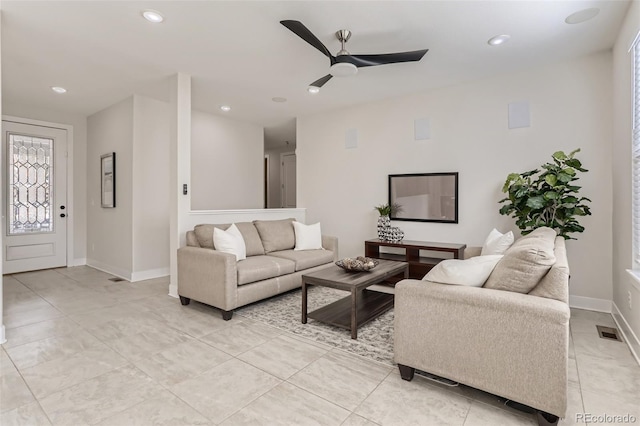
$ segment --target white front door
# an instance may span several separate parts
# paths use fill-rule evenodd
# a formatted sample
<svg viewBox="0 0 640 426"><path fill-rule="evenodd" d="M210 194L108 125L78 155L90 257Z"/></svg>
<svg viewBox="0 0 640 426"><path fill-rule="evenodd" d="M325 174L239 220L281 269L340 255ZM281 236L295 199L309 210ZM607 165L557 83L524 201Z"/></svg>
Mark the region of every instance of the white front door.
<svg viewBox="0 0 640 426"><path fill-rule="evenodd" d="M280 155L282 159L281 163L282 169L281 175L282 183L282 208L296 208L296 157L295 153L284 153Z"/></svg>
<svg viewBox="0 0 640 426"><path fill-rule="evenodd" d="M66 181L66 165L67 131L62 129L2 121L2 147L5 160L2 165L4 211L2 212L3 252L3 273L12 273L63 266L67 266L66 240L67 236Z"/></svg>

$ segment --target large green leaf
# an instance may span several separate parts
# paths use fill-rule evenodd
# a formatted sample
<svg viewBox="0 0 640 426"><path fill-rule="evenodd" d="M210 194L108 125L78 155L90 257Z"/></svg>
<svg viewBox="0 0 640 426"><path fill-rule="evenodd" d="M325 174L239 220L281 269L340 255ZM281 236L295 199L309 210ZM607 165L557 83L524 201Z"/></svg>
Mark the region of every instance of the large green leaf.
<svg viewBox="0 0 640 426"><path fill-rule="evenodd" d="M552 186L552 187L556 185L557 181L557 179L556 175L552 174L548 174L545 176L545 180L548 184Z"/></svg>
<svg viewBox="0 0 640 426"><path fill-rule="evenodd" d="M557 151L551 156L555 159L559 160L563 160L567 159L567 158L566 154L562 151Z"/></svg>
<svg viewBox="0 0 640 426"><path fill-rule="evenodd" d="M563 172L561 174L560 172L557 176L558 181L562 182L563 183L567 183L571 181L572 180L572 176Z"/></svg>
<svg viewBox="0 0 640 426"><path fill-rule="evenodd" d="M539 209L544 207L545 203L544 198L541 196L534 196L536 197L531 197L526 201L526 205L531 208L534 209Z"/></svg>

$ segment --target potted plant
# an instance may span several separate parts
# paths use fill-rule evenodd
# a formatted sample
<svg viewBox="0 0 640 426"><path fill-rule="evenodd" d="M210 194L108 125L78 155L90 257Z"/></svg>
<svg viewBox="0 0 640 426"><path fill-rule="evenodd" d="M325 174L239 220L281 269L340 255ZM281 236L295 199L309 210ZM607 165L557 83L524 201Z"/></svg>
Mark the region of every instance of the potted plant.
<svg viewBox="0 0 640 426"><path fill-rule="evenodd" d="M387 231L390 227L390 215L402 211L402 208L400 204L396 203L388 204L382 204L374 207L380 215L378 219L378 224L377 228L378 232L378 238L381 240L386 240L388 232Z"/></svg>
<svg viewBox="0 0 640 426"><path fill-rule="evenodd" d="M584 227L578 223L577 217L591 215L590 207L585 202L592 202L587 197L579 197L578 193L581 188L572 183L578 179L578 173L588 171L575 156L581 149L577 149L568 154L561 151L556 152L552 155L553 161L543 164L540 169L532 170L521 174L513 173L509 174L502 189L508 196L498 202L504 204L500 209L500 214L516 218L516 224L524 236L539 227L547 226L556 230L557 234L567 239L575 239L568 234L584 231Z"/></svg>

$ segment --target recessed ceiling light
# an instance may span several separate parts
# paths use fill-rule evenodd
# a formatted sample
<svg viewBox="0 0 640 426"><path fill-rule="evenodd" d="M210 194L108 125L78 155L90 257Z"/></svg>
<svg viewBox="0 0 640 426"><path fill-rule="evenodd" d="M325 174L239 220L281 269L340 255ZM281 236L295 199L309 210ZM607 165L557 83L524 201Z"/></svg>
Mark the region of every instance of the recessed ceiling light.
<svg viewBox="0 0 640 426"><path fill-rule="evenodd" d="M286 102L287 100L286 98L282 97L273 97L272 100L273 102L282 103Z"/></svg>
<svg viewBox="0 0 640 426"><path fill-rule="evenodd" d="M67 92L67 90L65 88L57 86L52 86L51 89L52 90L57 93L62 94Z"/></svg>
<svg viewBox="0 0 640 426"><path fill-rule="evenodd" d="M229 112L231 109L231 107L227 105L223 105L219 107L221 108L220 109L225 112Z"/></svg>
<svg viewBox="0 0 640 426"><path fill-rule="evenodd" d="M589 20L593 18L599 14L600 9L596 8L587 8L574 13L570 15L565 19L565 23L570 24L576 24L584 22Z"/></svg>
<svg viewBox="0 0 640 426"><path fill-rule="evenodd" d="M319 87L315 86L309 86L307 90L308 90L308 92L312 94L316 94L319 93L320 89Z"/></svg>
<svg viewBox="0 0 640 426"><path fill-rule="evenodd" d="M158 11L152 10L148 9L150 10L144 10L142 13L143 17L150 22L155 23L159 23L163 22L164 18Z"/></svg>
<svg viewBox="0 0 640 426"><path fill-rule="evenodd" d="M493 37L489 39L487 43L490 45L495 46L503 44L507 42L511 37L512 36L504 34L502 35L498 35Z"/></svg>

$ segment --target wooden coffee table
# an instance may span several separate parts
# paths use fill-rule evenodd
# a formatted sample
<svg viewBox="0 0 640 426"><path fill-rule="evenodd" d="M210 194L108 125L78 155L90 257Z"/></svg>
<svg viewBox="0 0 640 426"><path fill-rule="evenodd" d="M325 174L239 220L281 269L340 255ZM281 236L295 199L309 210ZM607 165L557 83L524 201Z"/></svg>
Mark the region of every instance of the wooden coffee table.
<svg viewBox="0 0 640 426"><path fill-rule="evenodd" d="M401 274L408 278L408 263L380 259L378 265L372 270L365 272L349 272L335 265L307 274L302 275L302 323L306 325L308 317L319 321L350 330L352 339L357 339L357 328L379 316L393 307L394 298L393 294L365 290L369 286L380 283L391 277ZM328 287L348 291L351 295L309 313L307 311L307 288L311 285Z"/></svg>

